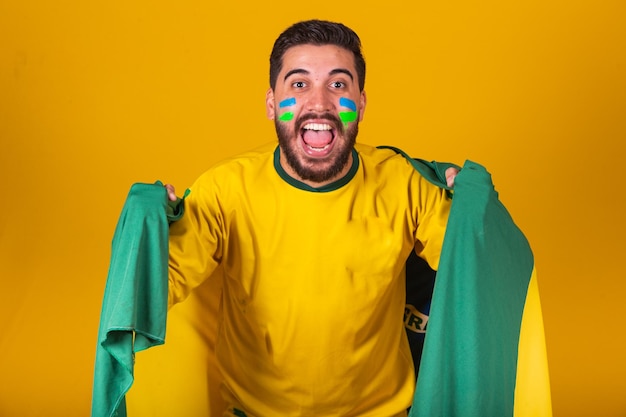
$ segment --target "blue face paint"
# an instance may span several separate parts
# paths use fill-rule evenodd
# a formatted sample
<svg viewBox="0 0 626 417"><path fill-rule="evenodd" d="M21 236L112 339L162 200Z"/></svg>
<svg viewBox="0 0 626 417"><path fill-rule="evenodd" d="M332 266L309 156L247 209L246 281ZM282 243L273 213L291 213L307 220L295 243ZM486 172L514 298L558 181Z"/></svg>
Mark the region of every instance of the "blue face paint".
<svg viewBox="0 0 626 417"><path fill-rule="evenodd" d="M357 108L356 103L350 99L342 97L339 100L339 104L340 106L349 108L351 110L356 112Z"/></svg>
<svg viewBox="0 0 626 417"><path fill-rule="evenodd" d="M294 98L289 98L284 100L279 103L279 108L294 106L296 103L296 99Z"/></svg>

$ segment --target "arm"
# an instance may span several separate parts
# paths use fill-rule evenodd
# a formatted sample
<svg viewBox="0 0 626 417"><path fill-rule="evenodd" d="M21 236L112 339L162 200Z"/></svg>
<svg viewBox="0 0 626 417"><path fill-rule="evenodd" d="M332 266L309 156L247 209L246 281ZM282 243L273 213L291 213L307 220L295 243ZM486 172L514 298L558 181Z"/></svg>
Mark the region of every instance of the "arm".
<svg viewBox="0 0 626 417"><path fill-rule="evenodd" d="M169 229L168 308L186 299L190 292L205 281L218 266L221 260L224 237L223 228L224 224L217 199L216 193L212 192L215 188L210 182L210 176L199 178L190 189L186 191L182 202L176 196L174 187L170 184L166 185L168 199L184 205L184 215L170 225Z"/></svg>
<svg viewBox="0 0 626 417"><path fill-rule="evenodd" d="M418 179L415 193L418 203L416 207L417 229L415 232L415 250L417 255L426 260L432 269L437 270L439 265L439 260L445 234L452 201L451 195L449 191L430 182L420 174L416 173Z"/></svg>

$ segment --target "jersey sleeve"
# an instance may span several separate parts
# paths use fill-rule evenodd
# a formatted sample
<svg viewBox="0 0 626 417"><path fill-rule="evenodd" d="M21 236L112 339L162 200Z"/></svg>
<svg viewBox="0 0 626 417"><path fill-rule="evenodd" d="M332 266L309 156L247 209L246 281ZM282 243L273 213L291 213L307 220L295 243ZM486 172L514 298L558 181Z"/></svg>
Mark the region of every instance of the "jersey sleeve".
<svg viewBox="0 0 626 417"><path fill-rule="evenodd" d="M388 149L404 157L406 164L410 166L412 171L411 192L414 222L417 226L415 230L415 253L427 262L432 270L437 270L453 196L452 188L446 185L445 171L451 167L461 169L458 165L452 163L429 161L413 158L401 149L390 146L378 146L377 149Z"/></svg>
<svg viewBox="0 0 626 417"><path fill-rule="evenodd" d="M218 191L209 174L203 174L188 191L184 203L184 215L177 221L170 225L169 236L169 251L168 308L184 300L192 290L204 282L218 266L221 260L225 238L224 218L218 198Z"/></svg>
<svg viewBox="0 0 626 417"><path fill-rule="evenodd" d="M437 270L452 201L451 194L447 190L432 183L416 172L415 174L417 178L414 193L417 201L415 214L417 218L417 228L415 234L415 251L417 255L426 260L432 269Z"/></svg>

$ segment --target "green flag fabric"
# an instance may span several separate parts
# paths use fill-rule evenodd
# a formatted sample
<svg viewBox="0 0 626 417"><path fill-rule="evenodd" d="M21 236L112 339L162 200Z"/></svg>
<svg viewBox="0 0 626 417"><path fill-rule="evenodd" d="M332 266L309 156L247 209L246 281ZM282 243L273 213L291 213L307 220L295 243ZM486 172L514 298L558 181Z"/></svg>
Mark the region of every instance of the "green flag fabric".
<svg viewBox="0 0 626 417"><path fill-rule="evenodd" d="M524 305L533 267L533 256L527 241L499 200L488 173L482 166L468 161L455 179L454 196L432 299L429 323L415 397L410 417L456 416L473 417L496 416L513 416L518 346Z"/></svg>
<svg viewBox="0 0 626 417"><path fill-rule="evenodd" d="M499 199L489 173L483 166L467 160L455 179L452 205L435 282L414 399L409 417L543 417L552 416L547 358L533 253L527 240ZM413 159L397 148L390 148L405 156L421 174L431 182L452 192L446 183L445 170L452 165Z"/></svg>
<svg viewBox="0 0 626 417"><path fill-rule="evenodd" d="M162 183L158 182L154 184L135 184L131 187L114 233L110 263L102 307L96 352L92 401L92 417L126 417L125 395L133 382L134 356L136 352L164 343L166 323L168 287L167 279L168 221L176 220L183 213L176 213L169 203Z"/></svg>

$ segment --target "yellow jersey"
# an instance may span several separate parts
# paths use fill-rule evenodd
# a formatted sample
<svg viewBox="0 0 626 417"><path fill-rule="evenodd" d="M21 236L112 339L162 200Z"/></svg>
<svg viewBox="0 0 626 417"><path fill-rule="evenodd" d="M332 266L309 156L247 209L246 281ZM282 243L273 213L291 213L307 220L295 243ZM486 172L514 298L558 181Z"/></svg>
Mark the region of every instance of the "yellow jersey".
<svg viewBox="0 0 626 417"><path fill-rule="evenodd" d="M236 415L257 416L404 416L412 401L415 387L414 369L403 323L405 300L405 261L413 249L436 270L451 203L445 192L422 177L405 157L392 150L357 144L353 153L353 165L345 178L318 190L289 177L280 165L278 149L275 143L216 164L197 179L185 200L185 216L170 226L169 251L169 306L179 302L206 279L224 279L216 354L223 380L222 391L226 402ZM213 275L218 266L221 277Z"/></svg>

